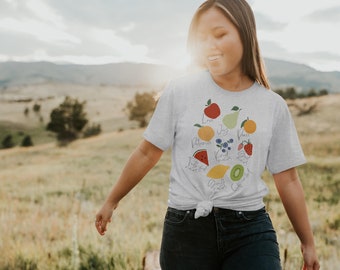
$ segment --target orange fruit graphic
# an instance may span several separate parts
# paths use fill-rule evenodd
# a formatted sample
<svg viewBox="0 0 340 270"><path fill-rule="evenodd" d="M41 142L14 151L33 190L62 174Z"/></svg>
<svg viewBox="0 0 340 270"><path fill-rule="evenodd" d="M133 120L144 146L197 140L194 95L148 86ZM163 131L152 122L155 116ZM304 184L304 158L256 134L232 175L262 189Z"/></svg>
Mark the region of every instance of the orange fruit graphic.
<svg viewBox="0 0 340 270"><path fill-rule="evenodd" d="M255 121L251 120L246 120L243 127L245 131L249 134L251 134L255 132L256 130L256 125Z"/></svg>
<svg viewBox="0 0 340 270"><path fill-rule="evenodd" d="M201 140L209 142L207 141L209 141L214 137L215 133L213 129L209 126L202 126L198 124L195 124L195 126L199 127L198 134L198 136Z"/></svg>

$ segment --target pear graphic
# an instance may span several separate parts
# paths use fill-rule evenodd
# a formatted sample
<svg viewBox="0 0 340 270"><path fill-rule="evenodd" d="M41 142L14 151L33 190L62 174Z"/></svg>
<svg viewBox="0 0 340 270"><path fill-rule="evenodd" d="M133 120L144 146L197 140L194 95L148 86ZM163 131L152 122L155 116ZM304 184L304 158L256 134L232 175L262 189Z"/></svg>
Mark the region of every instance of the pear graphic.
<svg viewBox="0 0 340 270"><path fill-rule="evenodd" d="M230 129L232 129L236 127L239 114L240 110L239 107L235 106L232 109L233 112L226 115L224 117L222 121L225 126Z"/></svg>

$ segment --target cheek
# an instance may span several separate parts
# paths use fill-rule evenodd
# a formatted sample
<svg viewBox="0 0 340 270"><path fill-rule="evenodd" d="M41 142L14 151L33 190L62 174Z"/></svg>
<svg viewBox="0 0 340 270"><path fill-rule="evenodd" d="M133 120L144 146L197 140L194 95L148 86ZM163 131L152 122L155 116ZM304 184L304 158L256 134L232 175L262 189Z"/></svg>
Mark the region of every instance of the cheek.
<svg viewBox="0 0 340 270"><path fill-rule="evenodd" d="M238 62L241 61L243 54L243 47L241 43L240 42L232 41L233 42L224 43L223 47L223 51L229 56L228 58Z"/></svg>
<svg viewBox="0 0 340 270"><path fill-rule="evenodd" d="M208 51L207 46L205 46L204 42L200 42L196 47L194 53L195 58L200 65L204 64L205 66L207 62L206 54L207 56Z"/></svg>
<svg viewBox="0 0 340 270"><path fill-rule="evenodd" d="M229 36L223 39L218 42L220 47L230 51L234 51L241 50L242 52L242 47L243 47L241 42L238 38L231 36Z"/></svg>

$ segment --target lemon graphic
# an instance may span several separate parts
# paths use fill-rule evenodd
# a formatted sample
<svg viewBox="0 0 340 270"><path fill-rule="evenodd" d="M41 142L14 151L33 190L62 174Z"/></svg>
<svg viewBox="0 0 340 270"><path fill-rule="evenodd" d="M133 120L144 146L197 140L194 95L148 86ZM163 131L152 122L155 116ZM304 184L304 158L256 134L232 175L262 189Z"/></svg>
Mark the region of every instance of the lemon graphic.
<svg viewBox="0 0 340 270"><path fill-rule="evenodd" d="M214 179L219 179L223 178L229 168L229 166L223 165L219 164L221 165L217 165L210 169L210 170L207 175L207 177Z"/></svg>

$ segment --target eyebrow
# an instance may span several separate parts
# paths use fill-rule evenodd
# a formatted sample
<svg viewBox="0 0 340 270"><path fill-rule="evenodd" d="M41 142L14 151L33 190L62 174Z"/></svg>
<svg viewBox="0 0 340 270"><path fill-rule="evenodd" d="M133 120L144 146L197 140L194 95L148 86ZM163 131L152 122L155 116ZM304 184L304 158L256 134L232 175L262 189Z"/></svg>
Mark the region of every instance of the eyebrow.
<svg viewBox="0 0 340 270"><path fill-rule="evenodd" d="M226 27L222 26L215 26L212 30L220 29L221 28L226 29Z"/></svg>
<svg viewBox="0 0 340 270"><path fill-rule="evenodd" d="M223 26L216 26L214 27L210 30L208 31L215 31L220 29L227 30L227 28ZM204 31L197 31L198 34L204 34Z"/></svg>

